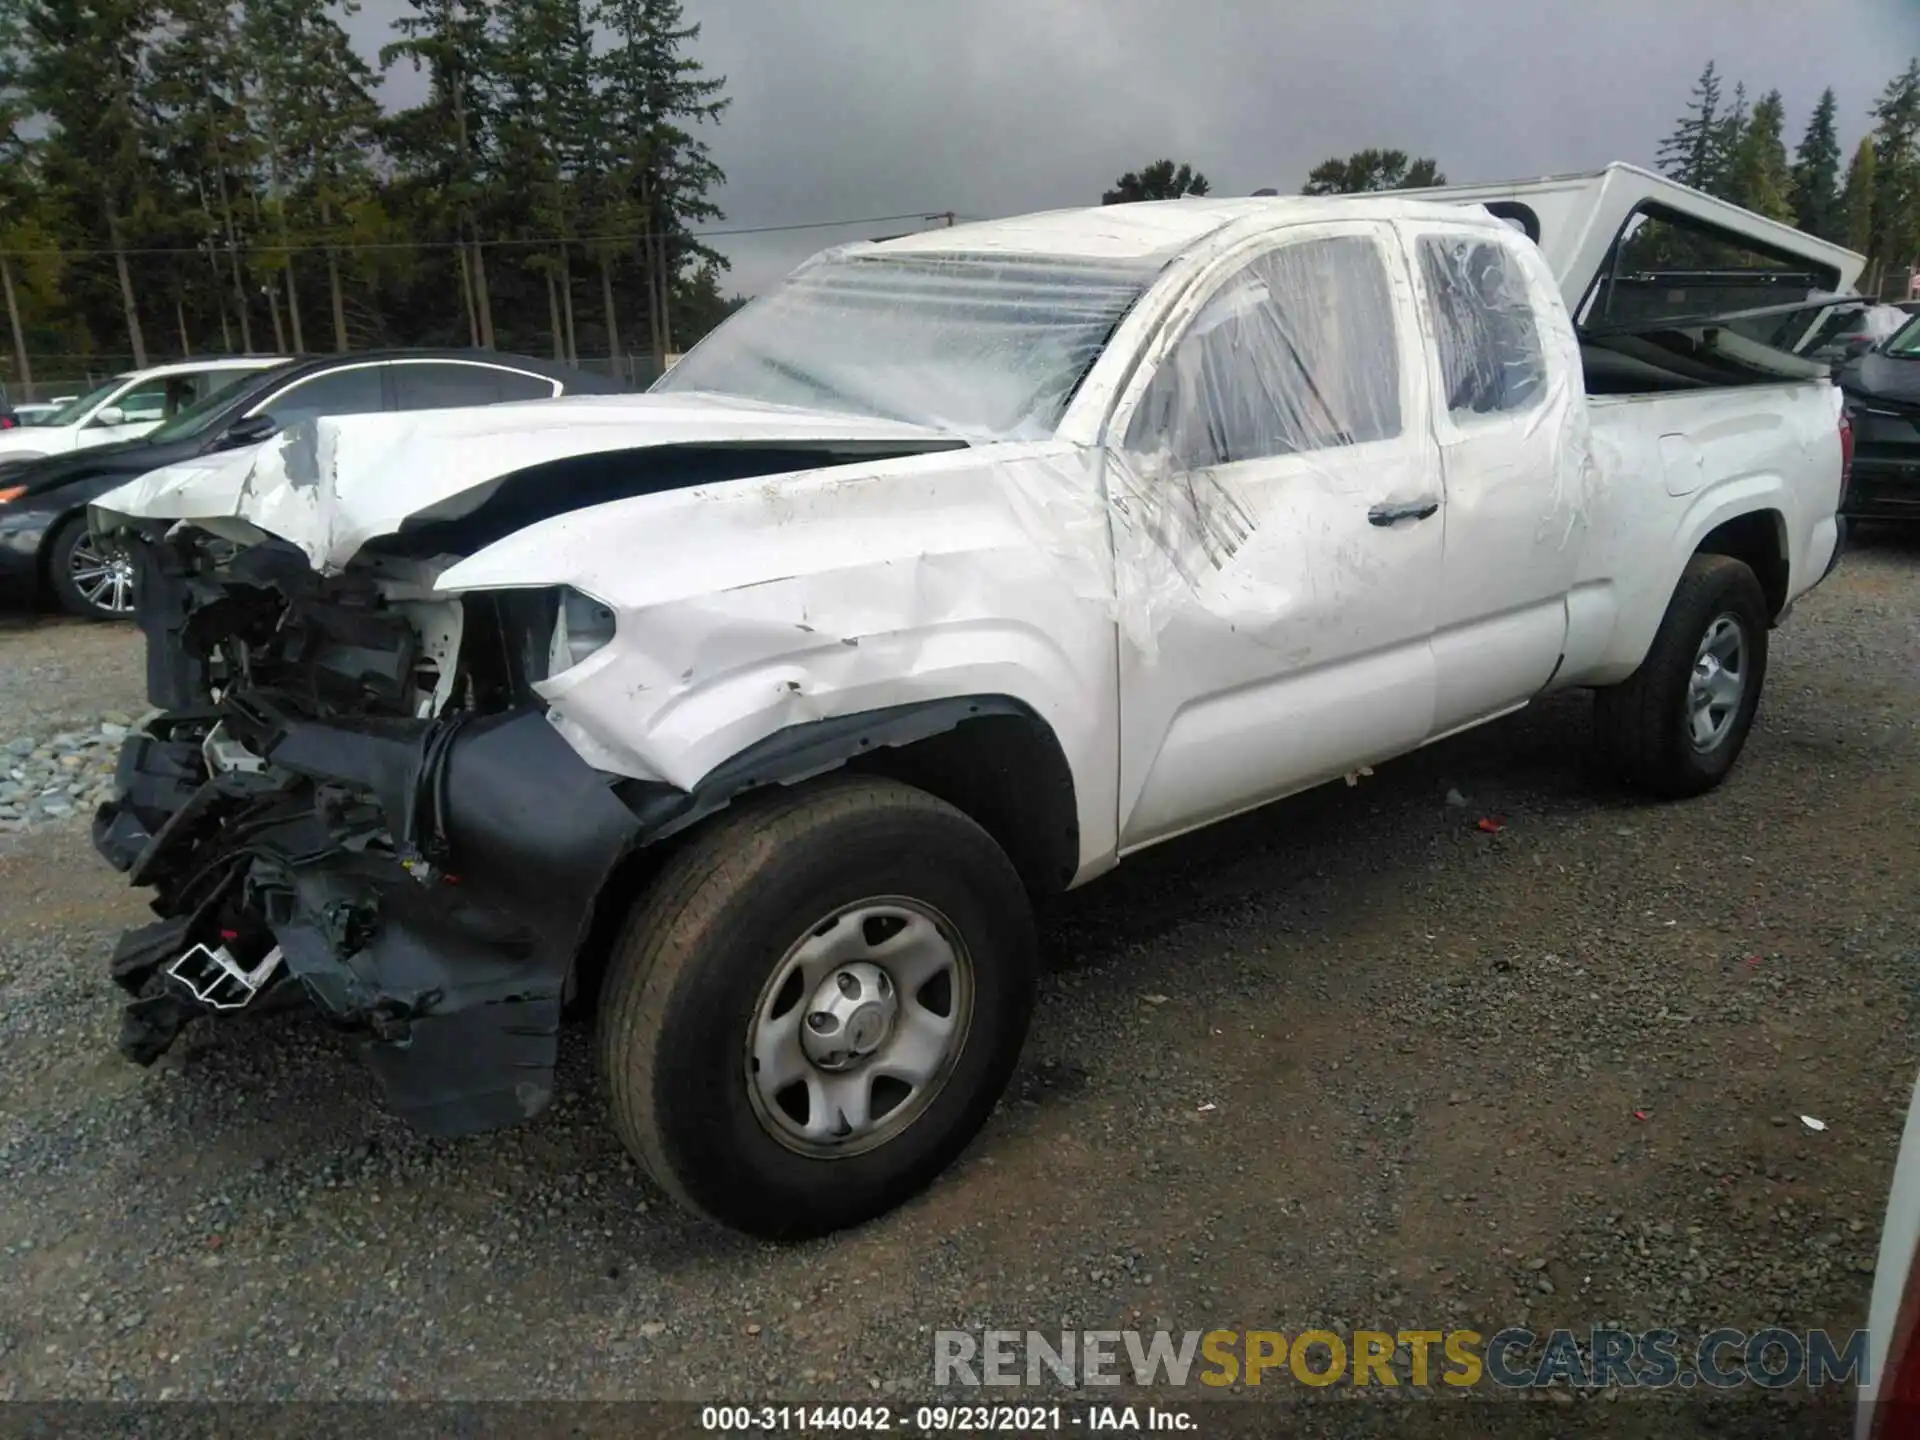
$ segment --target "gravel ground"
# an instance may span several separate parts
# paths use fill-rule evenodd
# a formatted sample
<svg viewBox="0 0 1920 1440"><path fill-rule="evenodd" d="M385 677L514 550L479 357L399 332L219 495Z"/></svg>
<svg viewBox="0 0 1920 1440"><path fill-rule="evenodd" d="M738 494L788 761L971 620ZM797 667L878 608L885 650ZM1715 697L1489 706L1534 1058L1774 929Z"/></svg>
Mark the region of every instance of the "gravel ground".
<svg viewBox="0 0 1920 1440"><path fill-rule="evenodd" d="M89 814L110 788L118 747L127 730L146 710L142 649L129 627L95 625L76 620L13 613L0 616L0 788L0 855L16 847L19 835L54 822Z"/></svg>
<svg viewBox="0 0 1920 1440"><path fill-rule="evenodd" d="M118 1060L105 952L142 906L90 852L78 818L36 826L0 860L0 1398L924 1397L934 1328L1496 1328L1862 1326L1879 1219L1917 1059L1908 1013L1919 959L1920 541L1872 536L1776 636L1762 722L1732 780L1695 803L1647 806L1585 773L1586 703L1570 698L1142 857L1043 916L1052 969L1014 1094L964 1160L924 1198L861 1231L794 1248L753 1243L688 1222L641 1177L611 1139L581 1033L568 1036L557 1106L530 1127L454 1143L422 1140L382 1113L369 1081L330 1032L298 1013L195 1029L149 1072ZM0 738L81 730L140 707L138 639L127 631L46 623L0 631ZM1795 1418L1795 1433L1844 1433L1838 1396Z"/></svg>

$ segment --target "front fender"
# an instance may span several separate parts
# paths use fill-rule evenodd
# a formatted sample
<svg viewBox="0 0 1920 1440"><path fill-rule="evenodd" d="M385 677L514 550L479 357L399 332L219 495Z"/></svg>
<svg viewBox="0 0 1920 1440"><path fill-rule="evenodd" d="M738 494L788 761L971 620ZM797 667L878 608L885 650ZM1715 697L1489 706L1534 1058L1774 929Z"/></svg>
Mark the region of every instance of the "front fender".
<svg viewBox="0 0 1920 1440"><path fill-rule="evenodd" d="M721 766L780 733L825 721L982 696L1003 696L1033 712L1057 738L1074 780L1083 872L1099 866L1115 849L1117 802L1117 671L1110 547L1094 469L1082 452L1058 446L927 456L705 487L618 501L546 520L478 553L440 577L439 588L456 592L512 586L569 585L604 602L616 613L615 637L590 658L537 684L555 728L594 767L691 793Z"/></svg>

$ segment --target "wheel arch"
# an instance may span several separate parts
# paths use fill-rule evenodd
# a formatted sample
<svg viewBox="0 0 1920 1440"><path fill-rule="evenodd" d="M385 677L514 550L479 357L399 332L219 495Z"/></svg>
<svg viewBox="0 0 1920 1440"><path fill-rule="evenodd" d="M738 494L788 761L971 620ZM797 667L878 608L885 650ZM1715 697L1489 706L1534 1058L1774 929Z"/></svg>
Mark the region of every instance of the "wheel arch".
<svg viewBox="0 0 1920 1440"><path fill-rule="evenodd" d="M1573 683L1602 686L1622 682L1641 665L1678 590L1690 561L1700 554L1716 554L1741 561L1754 571L1765 599L1770 626L1780 623L1792 591L1792 554L1789 525L1777 489L1749 487L1739 493L1703 498L1679 525L1658 565L1643 571L1630 567L1616 589L1621 597L1605 644L1594 657L1569 671Z"/></svg>
<svg viewBox="0 0 1920 1440"><path fill-rule="evenodd" d="M1702 538L1692 553L1721 555L1744 562L1758 579L1767 602L1769 622L1777 623L1787 604L1791 571L1791 563L1786 516L1776 508L1754 509L1720 523Z"/></svg>
<svg viewBox="0 0 1920 1440"><path fill-rule="evenodd" d="M598 989L608 953L632 904L683 840L742 796L771 787L802 785L824 775L847 772L899 780L940 798L979 824L1006 853L1030 892L1041 895L1066 889L1080 862L1080 830L1074 777L1067 754L1053 728L1031 705L1009 695L982 694L940 698L787 725L712 769L690 792L654 787L640 804L651 812L638 842L611 869L601 887L575 965L575 994L586 997Z"/></svg>
<svg viewBox="0 0 1920 1440"><path fill-rule="evenodd" d="M88 507L84 502L67 508L49 521L42 531L35 562L37 580L43 590L51 592L52 574L51 570L56 541L64 529L77 518L84 521Z"/></svg>

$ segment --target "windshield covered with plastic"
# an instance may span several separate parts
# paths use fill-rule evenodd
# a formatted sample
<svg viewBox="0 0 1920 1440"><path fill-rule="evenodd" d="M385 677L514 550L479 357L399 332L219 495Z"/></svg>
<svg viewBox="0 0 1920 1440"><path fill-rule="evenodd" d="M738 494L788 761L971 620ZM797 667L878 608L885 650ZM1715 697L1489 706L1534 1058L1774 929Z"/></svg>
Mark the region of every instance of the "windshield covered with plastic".
<svg viewBox="0 0 1920 1440"><path fill-rule="evenodd" d="M823 256L729 319L654 385L656 392L700 391L925 425L988 438L1037 438L1050 435L1117 324L1149 285L1160 262L1021 255L842 253Z"/></svg>

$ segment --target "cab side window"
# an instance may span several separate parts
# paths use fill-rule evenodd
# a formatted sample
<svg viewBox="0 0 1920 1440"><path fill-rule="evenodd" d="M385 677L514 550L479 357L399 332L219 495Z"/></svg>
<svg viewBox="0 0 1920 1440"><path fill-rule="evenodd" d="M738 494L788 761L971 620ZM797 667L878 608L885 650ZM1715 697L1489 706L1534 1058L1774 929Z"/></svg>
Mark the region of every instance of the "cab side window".
<svg viewBox="0 0 1920 1440"><path fill-rule="evenodd" d="M1431 305L1443 387L1450 412L1458 416L1518 411L1530 408L1546 391L1546 368L1532 304L1520 264L1501 244L1479 239L1428 236L1418 241L1419 258Z"/></svg>
<svg viewBox="0 0 1920 1440"><path fill-rule="evenodd" d="M1164 455L1175 468L1198 469L1391 438L1401 433L1400 358L1391 290L1381 249L1367 236L1342 236L1293 243L1260 256L1220 286L1197 314L1150 384L1129 430L1127 448L1143 455Z"/></svg>

